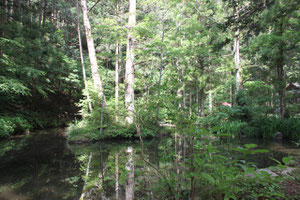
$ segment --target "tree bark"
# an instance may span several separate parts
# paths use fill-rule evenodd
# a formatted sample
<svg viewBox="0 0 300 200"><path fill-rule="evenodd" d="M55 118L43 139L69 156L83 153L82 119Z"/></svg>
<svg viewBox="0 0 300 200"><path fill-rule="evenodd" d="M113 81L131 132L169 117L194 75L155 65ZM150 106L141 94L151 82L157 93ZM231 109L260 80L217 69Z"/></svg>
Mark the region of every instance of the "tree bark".
<svg viewBox="0 0 300 200"><path fill-rule="evenodd" d="M1 18L0 21L3 25L6 24L6 19L8 11L7 6L8 2L7 4L7 0L3 0L0 2L2 2L0 9L2 9L4 12L3 16L5 16ZM0 29L0 37L4 37L4 30L2 29ZM0 48L0 59L3 55L2 48Z"/></svg>
<svg viewBox="0 0 300 200"><path fill-rule="evenodd" d="M211 115L213 111L213 105L212 90L212 86L211 75L212 77L211 72L211 68L210 57L210 55L208 59L209 61L209 76L210 74L209 83L209 111Z"/></svg>
<svg viewBox="0 0 300 200"><path fill-rule="evenodd" d="M202 87L200 90L200 116L203 117L204 117L205 113L204 112L204 100L205 102L204 94L204 90Z"/></svg>
<svg viewBox="0 0 300 200"><path fill-rule="evenodd" d="M39 26L41 26L42 22L43 8L43 6L44 0L41 0L40 3L39 7L40 5L39 10L40 8L39 13Z"/></svg>
<svg viewBox="0 0 300 200"><path fill-rule="evenodd" d="M282 41L281 40L279 47L279 55L276 61L277 69L278 83L278 87L277 85L278 90L280 106L280 114L281 118L286 118L286 104L285 100L286 92L286 87L284 67L284 55L283 47L284 45ZM279 26L279 35L282 39L283 31L283 24L282 20L284 19L281 19Z"/></svg>
<svg viewBox="0 0 300 200"><path fill-rule="evenodd" d="M116 175L115 179L116 183L115 184L116 200L119 200L120 199L119 190L120 190L119 187L119 168L118 164L119 166L118 161L119 159L118 152L115 156L115 164L116 172L115 177Z"/></svg>
<svg viewBox="0 0 300 200"><path fill-rule="evenodd" d="M199 95L198 88L197 86L196 93L196 105L197 105L196 110L197 116L199 113L200 108L199 101Z"/></svg>
<svg viewBox="0 0 300 200"><path fill-rule="evenodd" d="M118 110L119 96L119 45L117 41L115 53L116 58L115 65L115 108L116 112ZM118 116L116 114L116 121L118 120Z"/></svg>
<svg viewBox="0 0 300 200"><path fill-rule="evenodd" d="M12 19L14 12L14 1L12 0L10 0L10 8L9 13L10 19Z"/></svg>
<svg viewBox="0 0 300 200"><path fill-rule="evenodd" d="M209 94L209 112L212 113L213 109L213 105L212 92L211 87L210 85Z"/></svg>
<svg viewBox="0 0 300 200"><path fill-rule="evenodd" d="M3 10L5 10L5 19L4 17L2 20L6 19L6 16L7 18L9 13L8 4L8 0L4 0L2 1L3 3Z"/></svg>
<svg viewBox="0 0 300 200"><path fill-rule="evenodd" d="M189 111L191 117L192 114L192 90L190 87L189 98Z"/></svg>
<svg viewBox="0 0 300 200"><path fill-rule="evenodd" d="M233 87L231 83L230 82L229 90L229 94L230 104L233 105ZM232 77L232 72L231 73L230 71L229 76Z"/></svg>
<svg viewBox="0 0 300 200"><path fill-rule="evenodd" d="M134 83L134 37L132 33L132 30L136 23L136 0L129 0L129 13L128 26L127 49L126 54L125 83L125 105L127 109L128 113L126 120L128 124L132 124L134 120L133 116L134 114L134 87L133 89Z"/></svg>
<svg viewBox="0 0 300 200"><path fill-rule="evenodd" d="M160 100L161 86L162 72L164 63L163 62L164 47L163 49L164 36L165 32L164 27L164 21L163 23L162 30L161 45L162 45L160 51L160 72L159 77L158 94L158 103L157 107L156 120L158 121L159 116L160 104Z"/></svg>
<svg viewBox="0 0 300 200"><path fill-rule="evenodd" d="M128 146L127 153L129 153L129 158L127 164L126 162L127 178L125 189L125 196L126 200L133 200L134 198L134 187L135 183L134 178L134 167L133 152L133 148Z"/></svg>
<svg viewBox="0 0 300 200"><path fill-rule="evenodd" d="M42 26L44 27L46 23L46 19L47 15L46 16L47 11L46 13L47 4L47 0L42 0L44 1L43 14Z"/></svg>
<svg viewBox="0 0 300 200"><path fill-rule="evenodd" d="M88 106L90 111L92 111L92 107L89 94L87 83L86 73L84 61L83 54L82 45L80 29L80 25L79 12L78 0L76 0L77 17L77 29L79 44L80 56L82 68L83 77L85 89L87 93Z"/></svg>
<svg viewBox="0 0 300 200"><path fill-rule="evenodd" d="M242 90L242 84L241 69L242 71L240 64L240 56L239 52L240 48L240 31L238 22L239 18L239 1L237 0L236 4L234 9L235 9L236 24L236 28L234 40L234 54L235 60L234 58L235 64L235 68L236 72L235 76L236 80L236 93L240 91L241 88Z"/></svg>
<svg viewBox="0 0 300 200"><path fill-rule="evenodd" d="M22 5L21 0L17 0L17 4L18 14L17 18L21 21L22 17L22 7L21 9Z"/></svg>
<svg viewBox="0 0 300 200"><path fill-rule="evenodd" d="M93 78L94 86L95 90L99 93L100 100L103 96L104 100L103 101L104 106L106 106L106 102L102 86L102 82L98 71L98 66L97 62L96 53L94 45L94 42L92 37L91 28L90 22L88 18L88 13L87 9L86 0L81 0L81 3L83 16L86 35L88 49L90 62L91 66L92 78Z"/></svg>
<svg viewBox="0 0 300 200"><path fill-rule="evenodd" d="M87 181L89 174L90 166L92 159L92 152L90 152L89 160L88 163L85 176L86 176L87 179L84 181L83 191L81 195L80 200L84 200L85 199L85 195L86 193L85 192Z"/></svg>

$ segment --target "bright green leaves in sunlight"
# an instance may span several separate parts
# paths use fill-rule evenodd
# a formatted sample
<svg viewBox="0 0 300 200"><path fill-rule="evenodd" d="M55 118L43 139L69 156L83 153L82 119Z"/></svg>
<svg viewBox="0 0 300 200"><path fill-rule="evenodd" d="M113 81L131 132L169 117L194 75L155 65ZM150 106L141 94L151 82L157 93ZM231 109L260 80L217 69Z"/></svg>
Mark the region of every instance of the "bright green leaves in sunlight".
<svg viewBox="0 0 300 200"><path fill-rule="evenodd" d="M264 153L270 152L266 149L254 149L258 146L255 144L246 144L245 143L244 148L235 148L232 150L237 151L245 155L249 154Z"/></svg>

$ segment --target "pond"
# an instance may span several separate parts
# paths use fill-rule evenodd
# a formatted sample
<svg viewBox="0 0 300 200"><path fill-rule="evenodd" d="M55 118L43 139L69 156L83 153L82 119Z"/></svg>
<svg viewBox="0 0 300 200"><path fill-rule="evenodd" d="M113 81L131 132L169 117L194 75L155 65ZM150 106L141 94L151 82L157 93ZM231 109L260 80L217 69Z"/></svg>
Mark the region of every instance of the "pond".
<svg viewBox="0 0 300 200"><path fill-rule="evenodd" d="M134 191L135 199L155 199L159 198L160 189L174 184L178 187L183 187L178 182L178 177L172 179L172 175L184 174L190 160L186 141L177 139L177 143L171 138L156 139L143 141L143 150L139 141L107 141L90 144L68 144L65 137L65 130L55 129L36 133L18 138L13 138L0 142L0 199L6 200L15 199L21 200L30 199L34 200L79 199L82 194L86 196L93 196L93 189L98 188L105 192L97 193L104 199L124 199L126 192ZM217 146L222 156L233 158L238 158L255 164L260 168L271 166L277 163L269 157L279 160L286 155L300 156L300 150L294 145L288 143L250 139L243 138L242 140L224 140L210 141L210 146ZM238 152L231 151L232 149L250 143L258 144L258 148L270 149L268 153L251 155L241 158ZM186 178L182 177L179 181L184 182ZM134 181L130 185L130 178ZM179 165L183 162L187 165ZM195 195L201 195L200 191ZM166 179L170 181L160 181Z"/></svg>

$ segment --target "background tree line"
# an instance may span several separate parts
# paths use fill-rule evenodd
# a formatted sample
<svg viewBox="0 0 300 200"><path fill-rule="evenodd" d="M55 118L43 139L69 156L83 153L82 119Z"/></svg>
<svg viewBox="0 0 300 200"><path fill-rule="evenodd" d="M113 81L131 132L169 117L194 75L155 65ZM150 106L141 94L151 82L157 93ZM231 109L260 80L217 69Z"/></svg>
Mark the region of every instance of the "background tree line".
<svg viewBox="0 0 300 200"><path fill-rule="evenodd" d="M155 136L158 130L158 123L164 126L173 125L180 126L191 122L207 127L219 125L222 132L229 132L236 135L260 136L268 137L279 131L283 132L287 138L296 138L300 130L297 118L299 114L299 6L296 1L262 0L249 1L243 0L203 1L156 0L126 1L118 0L106 2L81 0L76 11L76 2L54 0L32 1L7 1L1 1L1 67L1 106L1 121L15 120L15 110L21 110L18 119L26 120L26 124L40 124L33 118L42 119L37 113L46 114L42 109L53 105L52 119L59 115L58 111L70 113L77 112L73 104L79 99L80 113L83 120L77 122L70 127L70 137L75 140L98 139L102 115L104 134L100 137L130 137L140 129L143 135ZM57 109L57 97L62 98L61 110ZM82 46L82 54L80 63L80 46ZM82 74L86 70L86 82ZM83 96L79 93L84 87Z"/></svg>

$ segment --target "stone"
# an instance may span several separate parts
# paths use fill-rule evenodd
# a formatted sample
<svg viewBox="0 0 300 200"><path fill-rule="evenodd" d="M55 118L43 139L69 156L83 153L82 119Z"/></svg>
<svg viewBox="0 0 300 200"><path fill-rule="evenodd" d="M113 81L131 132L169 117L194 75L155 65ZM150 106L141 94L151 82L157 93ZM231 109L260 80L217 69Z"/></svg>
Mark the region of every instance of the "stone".
<svg viewBox="0 0 300 200"><path fill-rule="evenodd" d="M280 132L277 132L276 134L275 132L274 139L278 140L282 140L283 136L284 135Z"/></svg>

